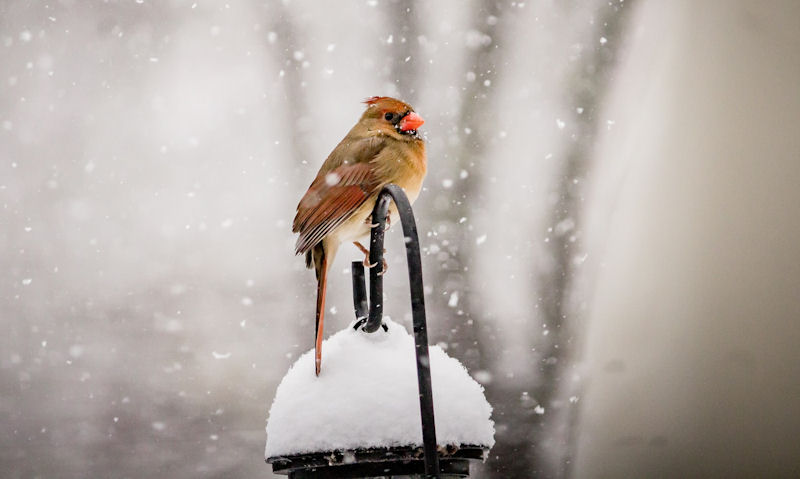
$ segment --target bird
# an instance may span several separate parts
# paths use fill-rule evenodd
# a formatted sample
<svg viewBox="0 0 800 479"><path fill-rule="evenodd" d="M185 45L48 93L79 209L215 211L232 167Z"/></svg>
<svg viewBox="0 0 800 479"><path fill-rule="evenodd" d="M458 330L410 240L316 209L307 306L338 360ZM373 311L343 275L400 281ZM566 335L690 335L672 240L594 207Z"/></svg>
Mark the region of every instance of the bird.
<svg viewBox="0 0 800 479"><path fill-rule="evenodd" d="M306 266L315 270L317 285L315 336L315 375L320 375L325 304L328 273L341 243L352 242L367 256L368 250L357 241L369 234L372 226L371 214L379 193L384 186L393 183L401 187L412 203L419 195L427 167L425 143L417 130L425 121L408 103L386 96L374 96L364 100L366 108L358 121L327 157L316 176L298 204L292 227L293 233L298 233L295 249L295 255L305 255ZM396 208L391 204L388 220L397 215Z"/></svg>

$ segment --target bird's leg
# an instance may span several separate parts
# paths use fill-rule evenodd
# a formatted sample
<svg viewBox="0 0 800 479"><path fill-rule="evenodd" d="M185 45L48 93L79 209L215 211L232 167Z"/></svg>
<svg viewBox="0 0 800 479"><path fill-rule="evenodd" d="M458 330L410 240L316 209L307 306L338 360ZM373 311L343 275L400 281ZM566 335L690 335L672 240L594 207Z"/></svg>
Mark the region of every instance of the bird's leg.
<svg viewBox="0 0 800 479"><path fill-rule="evenodd" d="M378 274L380 276L384 275L388 270L388 264L386 260L384 255L382 258L382 264L383 268L382 269ZM385 256L386 250L384 247L383 252Z"/></svg>
<svg viewBox="0 0 800 479"><path fill-rule="evenodd" d="M369 263L369 250L365 247L358 241L354 241L353 243L365 256L363 261L363 265L368 268L374 268L378 263ZM383 271L378 275L383 275L388 269L388 264L385 258L382 258L383 267ZM385 253L386 249L384 248L383 252Z"/></svg>
<svg viewBox="0 0 800 479"><path fill-rule="evenodd" d="M366 255L368 255L370 251L359 242L358 241L354 241L353 243L360 251Z"/></svg>
<svg viewBox="0 0 800 479"><path fill-rule="evenodd" d="M388 213L385 219L385 224L384 231L388 231L390 229L391 225L391 217ZM371 216L366 220L369 225L371 229L379 226L379 223L372 223L372 218Z"/></svg>
<svg viewBox="0 0 800 479"><path fill-rule="evenodd" d="M359 242L354 240L353 244L365 255L365 257L363 261L363 265L368 268L371 268L377 265L377 263L370 263L369 260L369 250L365 247Z"/></svg>

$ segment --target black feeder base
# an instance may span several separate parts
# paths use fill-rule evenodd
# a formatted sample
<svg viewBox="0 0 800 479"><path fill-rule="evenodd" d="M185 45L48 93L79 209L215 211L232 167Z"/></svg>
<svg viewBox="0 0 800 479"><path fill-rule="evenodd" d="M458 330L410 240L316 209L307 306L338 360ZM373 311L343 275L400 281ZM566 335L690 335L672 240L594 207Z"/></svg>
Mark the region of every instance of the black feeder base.
<svg viewBox="0 0 800 479"><path fill-rule="evenodd" d="M276 474L288 475L290 479L367 478L426 478L422 447L398 447L392 448L364 449L352 451L335 451L327 453L320 453L273 457L267 459ZM469 460L483 460L489 449L478 446L465 446L459 447L449 446L445 450L439 449L439 479L465 478L469 476Z"/></svg>

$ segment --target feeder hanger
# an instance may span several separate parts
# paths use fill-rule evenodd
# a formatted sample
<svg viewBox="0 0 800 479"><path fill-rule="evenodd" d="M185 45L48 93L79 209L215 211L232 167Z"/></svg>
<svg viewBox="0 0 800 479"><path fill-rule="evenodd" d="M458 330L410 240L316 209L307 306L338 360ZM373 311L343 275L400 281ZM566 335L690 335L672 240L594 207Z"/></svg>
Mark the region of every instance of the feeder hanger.
<svg viewBox="0 0 800 479"><path fill-rule="evenodd" d="M382 322L383 306L383 259L385 228L390 199L394 201L400 217L406 246L416 358L421 417L425 471L426 478L437 478L440 470L436 439L424 296L419 240L415 221L411 205L406 195L400 187L394 184L388 184L380 191L373 210L371 218L373 225L371 232L369 254L369 263L376 266L370 267L370 295L368 304L366 292L364 266L362 262L352 262L353 295L356 318L355 328L361 327L366 333L372 333L385 326Z"/></svg>

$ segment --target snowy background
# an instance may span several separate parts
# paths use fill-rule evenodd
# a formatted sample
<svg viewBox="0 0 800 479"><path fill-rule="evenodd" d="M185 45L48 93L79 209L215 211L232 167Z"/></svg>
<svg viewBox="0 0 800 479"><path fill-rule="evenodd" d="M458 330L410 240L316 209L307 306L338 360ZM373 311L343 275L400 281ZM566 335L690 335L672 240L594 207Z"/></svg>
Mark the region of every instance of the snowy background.
<svg viewBox="0 0 800 479"><path fill-rule="evenodd" d="M424 130L429 142L429 174L416 208L422 238L432 342L442 344L482 381L496 410L498 457L515 454L517 463L532 460L551 391L560 369L551 364L568 344L559 328L564 264L579 265L581 250L568 246L566 258L553 254L579 235L573 210L583 178L580 165L594 128L607 127L594 105L617 45L615 27L624 11L616 2L410 2L229 2L131 0L115 2L3 2L0 20L0 213L3 274L0 279L2 418L0 463L23 476L263 476L264 420L278 381L298 355L313 345L314 277L293 254L290 227L296 205L326 155L355 122L368 95L396 95L412 103L427 121ZM359 257L354 248L339 255L330 287L328 334L345 327L353 317L348 263ZM402 245L394 233L389 239L388 313L409 324Z"/></svg>
<svg viewBox="0 0 800 479"><path fill-rule="evenodd" d="M325 157L361 114L364 97L393 94L410 102L426 120L429 173L415 208L422 237L430 338L467 366L493 403L497 444L475 477L557 476L567 471L575 440L570 426L581 403L581 368L575 360L587 298L577 287L588 254L582 243L584 199L597 136L614 130L621 118L605 115L602 105L614 83L615 66L639 26L632 21L636 7L627 1L470 1L235 2L134 0L101 2L7 0L0 4L0 414L0 469L10 477L271 477L263 461L264 421L279 380L297 357L313 345L314 276L294 254L290 226L296 205ZM348 264L360 256L354 248L340 251L329 286L327 334L345 327L353 319ZM407 326L410 320L402 244L395 229L388 237L387 313Z"/></svg>

